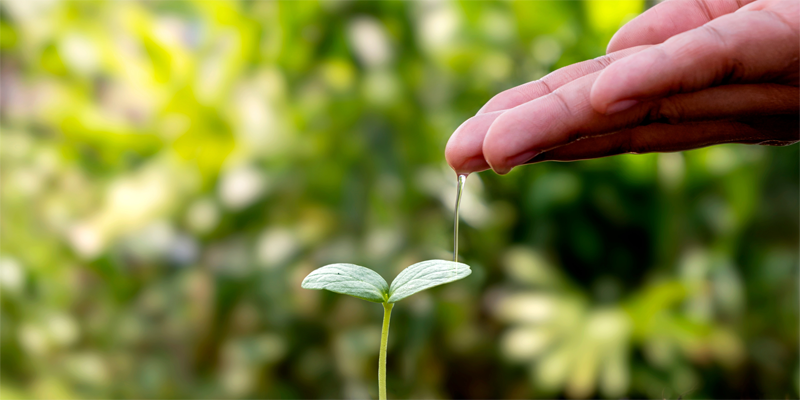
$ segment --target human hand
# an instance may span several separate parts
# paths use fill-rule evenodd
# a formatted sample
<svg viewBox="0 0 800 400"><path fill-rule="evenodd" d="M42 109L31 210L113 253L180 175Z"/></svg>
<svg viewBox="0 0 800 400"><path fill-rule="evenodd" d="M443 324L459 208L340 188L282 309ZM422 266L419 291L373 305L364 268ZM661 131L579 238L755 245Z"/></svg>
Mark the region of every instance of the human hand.
<svg viewBox="0 0 800 400"><path fill-rule="evenodd" d="M797 142L800 119L800 93L798 86L800 44L800 2L789 0L758 0L742 6L748 0L669 0L654 7L622 27L611 40L606 56L562 68L537 81L527 83L496 95L473 117L463 123L450 138L445 153L448 163L459 173L475 172L491 168L502 174L521 164L552 160L569 161L629 153L666 152L686 150L722 143L785 145Z"/></svg>

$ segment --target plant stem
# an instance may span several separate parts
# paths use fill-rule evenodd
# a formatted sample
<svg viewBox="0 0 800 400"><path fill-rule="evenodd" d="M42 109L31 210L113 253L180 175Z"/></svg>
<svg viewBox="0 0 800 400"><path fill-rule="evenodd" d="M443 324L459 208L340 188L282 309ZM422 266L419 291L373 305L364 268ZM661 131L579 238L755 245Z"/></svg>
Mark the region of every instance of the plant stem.
<svg viewBox="0 0 800 400"><path fill-rule="evenodd" d="M386 391L386 354L388 338L391 313L394 303L382 303L384 308L384 314L381 338L379 358L379 375L378 379L379 383L379 400L387 400Z"/></svg>

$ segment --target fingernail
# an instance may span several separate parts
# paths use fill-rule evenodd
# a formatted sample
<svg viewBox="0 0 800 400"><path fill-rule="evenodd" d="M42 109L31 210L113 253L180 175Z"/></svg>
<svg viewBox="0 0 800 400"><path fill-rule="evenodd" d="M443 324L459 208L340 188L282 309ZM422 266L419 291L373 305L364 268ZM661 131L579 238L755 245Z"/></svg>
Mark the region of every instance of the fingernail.
<svg viewBox="0 0 800 400"><path fill-rule="evenodd" d="M609 115L623 111L629 109L640 102L636 100L622 100L611 104L608 106L606 111L606 115Z"/></svg>

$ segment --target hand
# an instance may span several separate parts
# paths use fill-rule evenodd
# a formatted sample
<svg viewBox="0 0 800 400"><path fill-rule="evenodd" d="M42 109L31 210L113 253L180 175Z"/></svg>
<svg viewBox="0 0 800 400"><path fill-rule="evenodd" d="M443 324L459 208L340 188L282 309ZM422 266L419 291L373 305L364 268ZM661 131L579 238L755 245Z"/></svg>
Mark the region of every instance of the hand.
<svg viewBox="0 0 800 400"><path fill-rule="evenodd" d="M501 175L520 164L552 160L569 161L629 153L666 152L686 150L721 143L785 145L797 142L800 119L800 92L798 85L800 46L800 3L793 0L760 0L741 6L746 0L669 0L654 7L622 27L611 40L606 56L562 68L538 80L505 91L492 98L476 115L462 124L450 138L445 152L448 163L458 172L474 172L491 168Z"/></svg>

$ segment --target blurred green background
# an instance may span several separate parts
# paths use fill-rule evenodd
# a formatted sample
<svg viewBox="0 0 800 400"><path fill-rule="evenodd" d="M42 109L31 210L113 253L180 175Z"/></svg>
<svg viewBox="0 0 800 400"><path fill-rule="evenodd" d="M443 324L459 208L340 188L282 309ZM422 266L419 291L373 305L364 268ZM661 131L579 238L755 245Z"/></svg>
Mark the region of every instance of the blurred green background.
<svg viewBox="0 0 800 400"><path fill-rule="evenodd" d="M614 30L652 4L641 1L383 2L331 1L114 1L0 1L0 78L1 90L0 397L5 398L377 398L377 357L382 307L346 296L300 289L300 282L311 270L332 262L351 262L375 269L390 281L403 267L428 258L450 258L455 177L444 162L443 150L450 133L498 91L541 77L556 68L601 55ZM549 163L519 168L503 178L489 171L469 177L462 212L461 259L475 270L470 278L413 296L395 307L389 343L388 386L390 398L676 397L798 397L798 357L798 146L779 148L727 145L683 153L635 155L572 163Z"/></svg>

